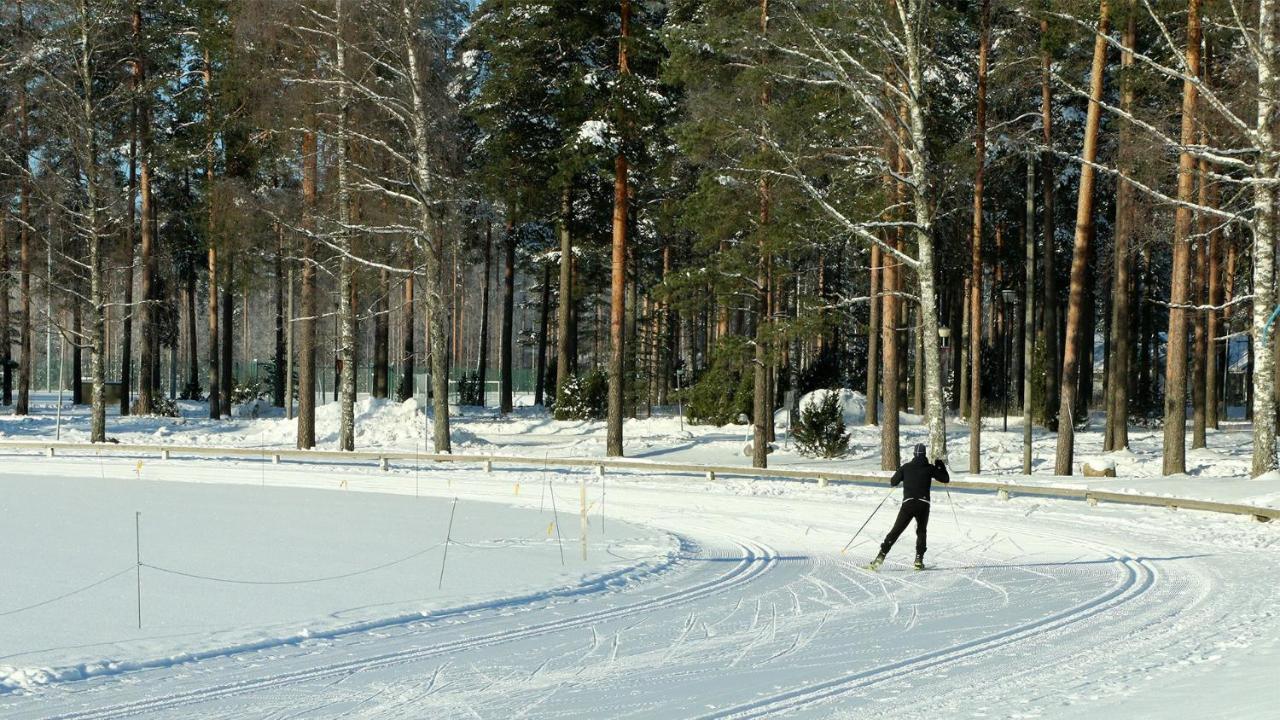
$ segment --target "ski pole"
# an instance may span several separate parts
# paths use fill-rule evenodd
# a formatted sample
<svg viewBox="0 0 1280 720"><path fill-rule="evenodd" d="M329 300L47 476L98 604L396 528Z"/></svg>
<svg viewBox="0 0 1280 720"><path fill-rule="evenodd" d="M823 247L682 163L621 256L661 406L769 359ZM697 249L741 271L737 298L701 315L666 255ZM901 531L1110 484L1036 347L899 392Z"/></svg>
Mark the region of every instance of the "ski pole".
<svg viewBox="0 0 1280 720"><path fill-rule="evenodd" d="M886 494L879 504L867 519L841 551L842 556L846 552L862 531L869 523L874 516L881 508L889 498L895 488L891 485Z"/></svg>
<svg viewBox="0 0 1280 720"><path fill-rule="evenodd" d="M949 505L953 512L953 518L955 521L957 527L957 531L960 532L960 528L958 520L958 515L955 508L954 503L950 495L948 486L944 484L944 488L946 491L947 496Z"/></svg>

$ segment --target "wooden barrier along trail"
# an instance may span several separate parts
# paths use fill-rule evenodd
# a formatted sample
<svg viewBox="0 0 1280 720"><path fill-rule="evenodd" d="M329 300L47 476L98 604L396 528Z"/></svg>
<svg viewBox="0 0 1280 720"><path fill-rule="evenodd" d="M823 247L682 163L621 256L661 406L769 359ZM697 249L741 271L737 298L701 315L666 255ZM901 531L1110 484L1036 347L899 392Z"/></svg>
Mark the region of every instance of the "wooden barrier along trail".
<svg viewBox="0 0 1280 720"><path fill-rule="evenodd" d="M602 474L605 469L659 471L665 474L696 475L712 480L719 476L781 479L817 483L821 488L831 483L884 486L890 481L887 475L806 469L760 469L742 466L652 462L614 458L568 458L474 454L438 454L396 450L351 452L278 448L216 447L103 443L99 444L28 441L0 441L0 451L39 451L50 457L70 453L157 456L165 460L175 456L213 459L226 458L246 458L278 463L286 460L316 462L375 463L385 469L393 462L474 463L489 471L496 465L528 467L591 468ZM1262 523L1280 518L1280 508L1164 496L1143 495L1084 488L956 479L949 484L954 489L997 493L1003 500L1017 494L1083 500L1095 505L1101 502L1192 510L1249 516Z"/></svg>

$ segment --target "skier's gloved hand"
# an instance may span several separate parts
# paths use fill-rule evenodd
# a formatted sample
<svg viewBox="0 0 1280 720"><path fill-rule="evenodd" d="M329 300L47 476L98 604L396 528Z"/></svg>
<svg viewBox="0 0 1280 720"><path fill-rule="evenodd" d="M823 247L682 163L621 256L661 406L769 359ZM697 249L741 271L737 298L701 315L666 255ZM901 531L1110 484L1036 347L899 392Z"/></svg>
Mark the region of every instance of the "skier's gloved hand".
<svg viewBox="0 0 1280 720"><path fill-rule="evenodd" d="M946 465L944 458L937 458L934 463L936 467L941 469L945 469Z"/></svg>

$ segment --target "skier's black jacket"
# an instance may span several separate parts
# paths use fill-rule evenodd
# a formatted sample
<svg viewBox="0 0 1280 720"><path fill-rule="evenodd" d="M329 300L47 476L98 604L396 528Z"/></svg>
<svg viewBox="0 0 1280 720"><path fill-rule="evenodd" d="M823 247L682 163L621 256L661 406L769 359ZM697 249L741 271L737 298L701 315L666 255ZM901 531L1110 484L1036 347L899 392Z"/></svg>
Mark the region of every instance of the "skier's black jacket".
<svg viewBox="0 0 1280 720"><path fill-rule="evenodd" d="M894 487L901 483L904 487L904 502L908 500L918 500L929 501L931 481L935 479L944 483L949 483L949 474L943 461L939 458L931 465L923 455L916 455L913 459L898 469L893 476L891 483Z"/></svg>

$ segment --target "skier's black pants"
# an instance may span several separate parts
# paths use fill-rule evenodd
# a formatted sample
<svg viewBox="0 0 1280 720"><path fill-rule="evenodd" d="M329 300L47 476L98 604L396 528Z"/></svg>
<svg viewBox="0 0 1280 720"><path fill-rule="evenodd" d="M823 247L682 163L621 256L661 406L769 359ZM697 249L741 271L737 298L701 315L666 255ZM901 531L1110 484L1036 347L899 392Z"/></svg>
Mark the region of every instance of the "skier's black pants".
<svg viewBox="0 0 1280 720"><path fill-rule="evenodd" d="M916 552L918 556L923 556L926 551L926 540L930 506L927 501L915 499L908 499L901 506L896 521L881 546L881 554L886 556L912 519L916 521Z"/></svg>

